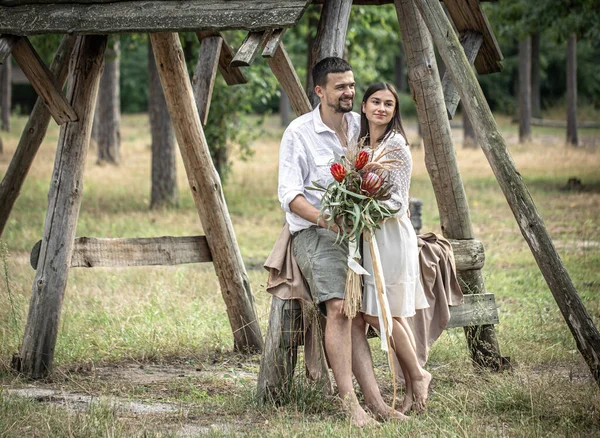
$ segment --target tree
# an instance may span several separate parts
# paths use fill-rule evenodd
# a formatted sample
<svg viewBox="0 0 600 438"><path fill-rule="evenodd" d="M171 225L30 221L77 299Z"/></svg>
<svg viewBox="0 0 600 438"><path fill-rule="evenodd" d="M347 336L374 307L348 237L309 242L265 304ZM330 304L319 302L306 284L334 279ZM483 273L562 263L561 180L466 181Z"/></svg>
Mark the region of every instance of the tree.
<svg viewBox="0 0 600 438"><path fill-rule="evenodd" d="M95 116L96 127L97 153L97 164L108 163L118 165L120 161L120 57L120 53L119 36L111 36L105 54L105 61L104 70L100 82L99 91Z"/></svg>
<svg viewBox="0 0 600 438"><path fill-rule="evenodd" d="M0 129L8 132L10 129L11 101L12 97L12 69L11 58L9 57L4 63L0 65L0 91L1 101L0 99L1 112Z"/></svg>
<svg viewBox="0 0 600 438"><path fill-rule="evenodd" d="M528 36L519 42L519 142L522 143L531 140L531 38Z"/></svg>
<svg viewBox="0 0 600 438"><path fill-rule="evenodd" d="M167 107L150 42L148 40L148 61L149 83L148 110L151 129L151 149L152 153L151 176L151 195L150 208L175 207L178 203L178 195L176 171L175 135Z"/></svg>
<svg viewBox="0 0 600 438"><path fill-rule="evenodd" d="M576 115L577 111L577 54L576 50L577 38L574 32L569 38L567 46L567 131L566 136L567 144L574 146L578 146L577 123L577 119Z"/></svg>
<svg viewBox="0 0 600 438"><path fill-rule="evenodd" d="M540 46L541 34L539 31L531 33L531 113L533 118L542 118L541 109L540 86Z"/></svg>
<svg viewBox="0 0 600 438"><path fill-rule="evenodd" d="M463 121L463 148L477 148L478 145L475 132L471 122L468 116L463 109L462 117Z"/></svg>

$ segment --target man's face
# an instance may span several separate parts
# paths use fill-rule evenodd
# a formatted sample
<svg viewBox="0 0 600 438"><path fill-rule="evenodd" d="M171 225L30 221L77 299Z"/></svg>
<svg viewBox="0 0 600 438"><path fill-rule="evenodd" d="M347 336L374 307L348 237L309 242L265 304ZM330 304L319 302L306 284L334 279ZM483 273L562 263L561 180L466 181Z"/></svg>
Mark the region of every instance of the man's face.
<svg viewBox="0 0 600 438"><path fill-rule="evenodd" d="M316 85L315 90L316 94L320 97L322 105L328 107L337 113L342 113L351 112L353 105L353 101L355 94L355 83L352 70L342 73L328 73L327 78L326 85L323 87Z"/></svg>

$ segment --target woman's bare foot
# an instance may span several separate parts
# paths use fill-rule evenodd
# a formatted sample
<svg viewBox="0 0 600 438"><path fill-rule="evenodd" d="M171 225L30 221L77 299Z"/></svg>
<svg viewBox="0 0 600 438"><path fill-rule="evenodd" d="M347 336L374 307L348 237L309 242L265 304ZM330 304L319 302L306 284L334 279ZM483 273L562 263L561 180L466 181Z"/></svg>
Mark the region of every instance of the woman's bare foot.
<svg viewBox="0 0 600 438"><path fill-rule="evenodd" d="M413 403L413 394L412 383L410 379L410 378L405 377L405 383L406 389L405 396L400 407L400 413L401 411L404 415L405 414L410 411Z"/></svg>
<svg viewBox="0 0 600 438"><path fill-rule="evenodd" d="M431 374L425 370L423 370L423 377L420 379L413 379L412 382L413 395L412 399L412 409L416 411L416 412L420 412L424 410L428 395L429 386L432 379Z"/></svg>
<svg viewBox="0 0 600 438"><path fill-rule="evenodd" d="M353 396L349 395L341 399L343 408L348 414L353 425L361 428L367 426L379 426L380 424L365 411L360 405L355 395Z"/></svg>

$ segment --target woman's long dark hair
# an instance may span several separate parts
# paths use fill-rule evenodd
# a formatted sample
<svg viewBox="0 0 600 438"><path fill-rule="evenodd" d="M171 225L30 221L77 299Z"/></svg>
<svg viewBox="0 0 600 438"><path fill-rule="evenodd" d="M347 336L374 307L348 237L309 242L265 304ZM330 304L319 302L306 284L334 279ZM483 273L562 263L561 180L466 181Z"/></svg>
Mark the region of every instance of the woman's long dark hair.
<svg viewBox="0 0 600 438"><path fill-rule="evenodd" d="M393 132L401 133L408 145L407 138L402 123L400 113L399 96L394 86L388 83L380 82L372 85L367 89L362 100L362 103L366 103L370 96L375 93L382 90L387 90L391 92L395 99L395 103L394 114L387 126L384 134L373 143L372 146L376 146L380 142L384 141ZM360 113L361 123L359 139L364 139L366 145L371 144L369 133L369 127L367 118L362 109L362 104Z"/></svg>

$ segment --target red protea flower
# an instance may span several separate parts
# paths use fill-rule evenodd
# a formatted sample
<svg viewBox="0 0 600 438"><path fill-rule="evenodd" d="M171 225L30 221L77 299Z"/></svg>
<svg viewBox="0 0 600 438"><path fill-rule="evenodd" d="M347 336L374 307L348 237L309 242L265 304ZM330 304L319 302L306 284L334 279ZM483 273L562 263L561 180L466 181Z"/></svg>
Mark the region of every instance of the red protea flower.
<svg viewBox="0 0 600 438"><path fill-rule="evenodd" d="M356 170L360 170L367 164L369 160L369 156L368 152L363 150L364 151L360 151L356 158L354 163Z"/></svg>
<svg viewBox="0 0 600 438"><path fill-rule="evenodd" d="M385 180L377 174L373 172L369 172L363 176L363 179L361 183L361 190L365 191L371 195L374 195L382 186Z"/></svg>
<svg viewBox="0 0 600 438"><path fill-rule="evenodd" d="M334 163L330 168L331 173L335 180L339 182L343 181L346 175L346 172L343 166L339 163Z"/></svg>

